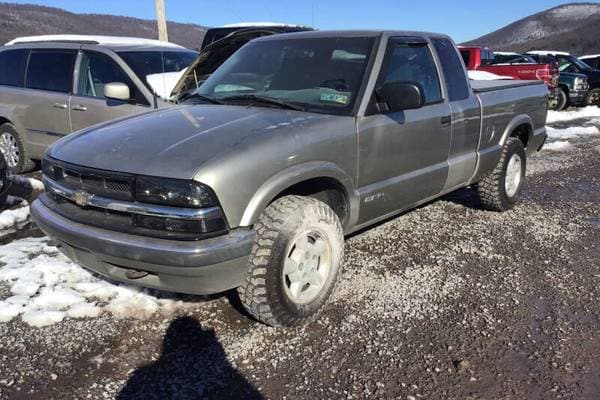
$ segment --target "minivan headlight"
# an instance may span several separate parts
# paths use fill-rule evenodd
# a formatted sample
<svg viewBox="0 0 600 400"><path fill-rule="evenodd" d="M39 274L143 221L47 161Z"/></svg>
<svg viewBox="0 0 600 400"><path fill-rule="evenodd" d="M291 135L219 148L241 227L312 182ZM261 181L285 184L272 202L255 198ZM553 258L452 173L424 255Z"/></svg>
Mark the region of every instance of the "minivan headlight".
<svg viewBox="0 0 600 400"><path fill-rule="evenodd" d="M151 177L137 177L135 187L135 197L137 201L148 203L179 207L195 208L212 207L218 204L216 198L210 189L204 185L194 181Z"/></svg>

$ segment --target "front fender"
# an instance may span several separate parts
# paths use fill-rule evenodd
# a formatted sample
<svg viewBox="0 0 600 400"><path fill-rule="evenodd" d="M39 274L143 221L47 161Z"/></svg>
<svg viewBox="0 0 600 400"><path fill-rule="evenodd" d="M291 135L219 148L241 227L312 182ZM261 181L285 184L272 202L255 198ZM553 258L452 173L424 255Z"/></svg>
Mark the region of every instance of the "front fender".
<svg viewBox="0 0 600 400"><path fill-rule="evenodd" d="M345 229L355 224L358 219L358 210L360 202L359 197L354 188L353 181L341 168L334 164L329 162L314 161L293 166L279 172L267 180L256 192L253 196L245 209L239 225L244 227L253 225L258 219L263 210L282 192L294 185L310 179L319 178L330 178L339 182L345 190L349 202L350 214L345 223Z"/></svg>

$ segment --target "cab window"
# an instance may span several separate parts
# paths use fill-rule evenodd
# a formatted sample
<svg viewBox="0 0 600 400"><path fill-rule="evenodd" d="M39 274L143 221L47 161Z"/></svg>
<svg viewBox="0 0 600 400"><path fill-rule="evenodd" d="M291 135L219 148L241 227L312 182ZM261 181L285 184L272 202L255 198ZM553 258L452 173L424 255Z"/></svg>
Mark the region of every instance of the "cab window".
<svg viewBox="0 0 600 400"><path fill-rule="evenodd" d="M432 104L442 101L441 87L439 78L435 64L430 50L426 43L403 43L399 41L392 41L388 48L378 86L381 87L388 83L396 82L409 83L416 83L422 88L425 99L425 104Z"/></svg>

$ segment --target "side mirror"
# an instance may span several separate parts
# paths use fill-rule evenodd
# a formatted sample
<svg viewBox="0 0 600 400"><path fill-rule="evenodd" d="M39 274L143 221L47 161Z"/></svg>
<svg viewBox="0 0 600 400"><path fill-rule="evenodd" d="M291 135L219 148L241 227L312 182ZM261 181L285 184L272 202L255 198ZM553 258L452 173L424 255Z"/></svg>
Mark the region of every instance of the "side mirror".
<svg viewBox="0 0 600 400"><path fill-rule="evenodd" d="M105 84L104 89L104 96L109 99L124 101L130 101L130 92L129 88L126 84L119 82L113 82Z"/></svg>
<svg viewBox="0 0 600 400"><path fill-rule="evenodd" d="M421 108L425 103L424 92L420 84L411 82L390 82L385 84L380 89L376 90L376 94L379 105L380 111L385 112L393 112Z"/></svg>

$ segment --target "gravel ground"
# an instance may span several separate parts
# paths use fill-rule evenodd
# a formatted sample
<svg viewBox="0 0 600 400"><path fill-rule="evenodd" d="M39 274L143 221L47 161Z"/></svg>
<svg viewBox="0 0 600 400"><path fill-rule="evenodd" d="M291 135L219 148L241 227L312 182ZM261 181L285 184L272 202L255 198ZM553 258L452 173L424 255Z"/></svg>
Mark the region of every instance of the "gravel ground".
<svg viewBox="0 0 600 400"><path fill-rule="evenodd" d="M79 399L254 398L309 398L490 399L600 399L600 217L600 136L571 140L574 145L564 152L543 151L529 159L529 173L523 201L514 211L502 214L480 211L470 191L465 189L347 239L343 276L331 304L317 321L302 328L287 331L266 327L249 319L231 294L209 298L181 296L180 306L158 312L145 319L117 318L105 312L98 318L68 319L51 326L34 329L18 318L0 325L0 399ZM0 300L10 296L6 283L0 283Z"/></svg>

